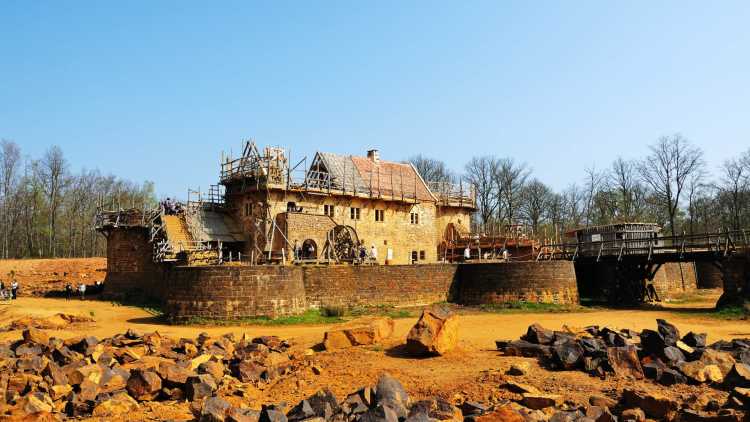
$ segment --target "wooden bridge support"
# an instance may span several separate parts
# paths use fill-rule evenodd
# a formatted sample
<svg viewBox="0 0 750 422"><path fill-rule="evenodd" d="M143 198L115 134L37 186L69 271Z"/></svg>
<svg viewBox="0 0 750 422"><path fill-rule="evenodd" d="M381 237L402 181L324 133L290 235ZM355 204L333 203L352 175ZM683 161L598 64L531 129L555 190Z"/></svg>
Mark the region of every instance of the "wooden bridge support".
<svg viewBox="0 0 750 422"><path fill-rule="evenodd" d="M735 306L744 306L744 304L750 302L750 259L741 256L736 258L723 261L717 261L716 264L721 270L724 292L717 302L716 307L719 308Z"/></svg>
<svg viewBox="0 0 750 422"><path fill-rule="evenodd" d="M653 285L654 278L661 265L657 263L617 263L615 267L615 276L604 288L607 299L611 304L624 305L634 305L650 301L661 301Z"/></svg>

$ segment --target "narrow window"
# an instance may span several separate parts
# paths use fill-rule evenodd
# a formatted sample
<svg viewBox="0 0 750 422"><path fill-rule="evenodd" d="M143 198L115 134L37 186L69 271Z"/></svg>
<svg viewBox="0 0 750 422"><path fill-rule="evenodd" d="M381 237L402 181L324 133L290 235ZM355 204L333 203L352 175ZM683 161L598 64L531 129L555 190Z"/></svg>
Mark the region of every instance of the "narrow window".
<svg viewBox="0 0 750 422"><path fill-rule="evenodd" d="M422 249L419 253L419 259L423 261L424 260L426 259L425 255L425 251L423 250Z"/></svg>
<svg viewBox="0 0 750 422"><path fill-rule="evenodd" d="M412 213L411 212L410 217L411 224L419 224L419 214L417 213Z"/></svg>
<svg viewBox="0 0 750 422"><path fill-rule="evenodd" d="M375 210L375 221L378 222L383 222L384 220L384 210Z"/></svg>
<svg viewBox="0 0 750 422"><path fill-rule="evenodd" d="M411 251L411 261L412 263L416 263L418 259L418 253L415 249L415 251Z"/></svg>
<svg viewBox="0 0 750 422"><path fill-rule="evenodd" d="M359 220L360 218L360 208L351 207L350 210L350 215L351 219L355 220Z"/></svg>
<svg viewBox="0 0 750 422"><path fill-rule="evenodd" d="M324 215L331 217L335 216L334 215L334 207L335 206L326 204L325 206L324 204Z"/></svg>

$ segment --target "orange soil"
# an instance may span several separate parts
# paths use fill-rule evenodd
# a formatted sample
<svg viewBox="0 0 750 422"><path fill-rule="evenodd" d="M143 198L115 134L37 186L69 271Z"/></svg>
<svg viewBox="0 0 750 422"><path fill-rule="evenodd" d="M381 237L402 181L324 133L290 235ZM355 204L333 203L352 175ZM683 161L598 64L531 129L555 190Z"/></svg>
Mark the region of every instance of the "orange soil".
<svg viewBox="0 0 750 422"><path fill-rule="evenodd" d="M0 277L7 285L9 278L8 273L13 270L19 283L20 295L42 295L51 290L63 290L66 283L79 283L94 284L95 281L103 281L106 274L106 258L70 258L68 259L33 259L11 260L0 260Z"/></svg>

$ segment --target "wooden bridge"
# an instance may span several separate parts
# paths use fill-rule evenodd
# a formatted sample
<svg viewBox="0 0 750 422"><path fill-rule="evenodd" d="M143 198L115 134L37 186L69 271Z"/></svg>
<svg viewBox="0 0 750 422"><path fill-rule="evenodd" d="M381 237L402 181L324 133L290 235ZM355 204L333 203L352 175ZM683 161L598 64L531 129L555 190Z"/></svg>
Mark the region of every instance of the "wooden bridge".
<svg viewBox="0 0 750 422"><path fill-rule="evenodd" d="M659 300L653 285L654 276L663 264L673 262L710 262L721 272L724 284L724 294L719 302L732 303L744 296L750 296L750 230L725 230L721 232L634 239L617 239L585 242L542 245L535 260L568 260L576 262L576 268L603 266L614 267L613 279L596 280L602 292L611 303L630 304Z"/></svg>
<svg viewBox="0 0 750 422"><path fill-rule="evenodd" d="M750 251L750 230L725 230L724 232L658 237L650 239L621 239L574 243L550 244L542 245L535 260L564 260L596 262L607 261L653 262L655 263L695 261L714 261L721 260Z"/></svg>

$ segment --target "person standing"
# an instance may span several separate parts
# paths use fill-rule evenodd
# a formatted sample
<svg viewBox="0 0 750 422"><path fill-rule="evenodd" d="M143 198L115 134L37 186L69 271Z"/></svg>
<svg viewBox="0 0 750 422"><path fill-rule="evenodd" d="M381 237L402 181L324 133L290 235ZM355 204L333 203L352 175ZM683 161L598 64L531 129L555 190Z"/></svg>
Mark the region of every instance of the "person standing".
<svg viewBox="0 0 750 422"><path fill-rule="evenodd" d="M13 300L17 299L17 293L19 286L19 284L16 279L13 279L11 283L11 297Z"/></svg>
<svg viewBox="0 0 750 422"><path fill-rule="evenodd" d="M468 244L464 250L464 261L466 261L470 260L471 256L471 251Z"/></svg>
<svg viewBox="0 0 750 422"><path fill-rule="evenodd" d="M301 256L301 247L297 239L295 239L293 244L294 258L296 260L300 260Z"/></svg>
<svg viewBox="0 0 750 422"><path fill-rule="evenodd" d="M371 246L370 255L371 259L373 262L377 262L377 249L375 245L373 243Z"/></svg>
<svg viewBox="0 0 750 422"><path fill-rule="evenodd" d="M83 300L85 299L86 286L84 283L80 283L78 288L80 295L80 299Z"/></svg>
<svg viewBox="0 0 750 422"><path fill-rule="evenodd" d="M313 243L311 241L308 245L307 251L306 251L308 260L309 259L314 259L315 257L315 247Z"/></svg>
<svg viewBox="0 0 750 422"><path fill-rule="evenodd" d="M69 283L67 283L65 287L66 300L68 301L71 300L73 292L73 288L71 284Z"/></svg>

